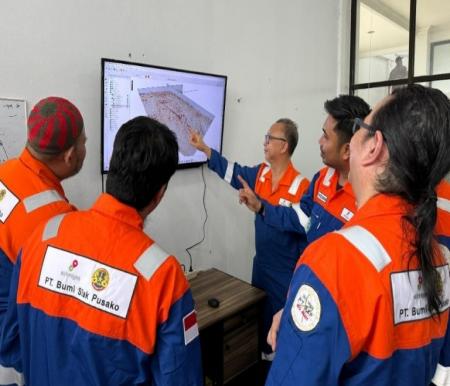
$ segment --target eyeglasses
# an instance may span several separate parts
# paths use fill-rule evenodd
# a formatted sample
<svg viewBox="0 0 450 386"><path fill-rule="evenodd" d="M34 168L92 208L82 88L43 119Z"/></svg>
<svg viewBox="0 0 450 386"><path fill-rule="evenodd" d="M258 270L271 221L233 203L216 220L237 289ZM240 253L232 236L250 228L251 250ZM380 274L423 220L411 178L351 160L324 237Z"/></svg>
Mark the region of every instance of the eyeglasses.
<svg viewBox="0 0 450 386"><path fill-rule="evenodd" d="M354 133L359 130L362 127L368 130L373 133L374 133L378 130L372 126L366 123L361 119L360 118L356 118L355 117L354 122L352 129L352 134L356 134Z"/></svg>
<svg viewBox="0 0 450 386"><path fill-rule="evenodd" d="M287 141L285 138L273 136L269 134L266 134L265 137L265 142L263 143L268 144L270 140L279 140L284 142L288 142Z"/></svg>

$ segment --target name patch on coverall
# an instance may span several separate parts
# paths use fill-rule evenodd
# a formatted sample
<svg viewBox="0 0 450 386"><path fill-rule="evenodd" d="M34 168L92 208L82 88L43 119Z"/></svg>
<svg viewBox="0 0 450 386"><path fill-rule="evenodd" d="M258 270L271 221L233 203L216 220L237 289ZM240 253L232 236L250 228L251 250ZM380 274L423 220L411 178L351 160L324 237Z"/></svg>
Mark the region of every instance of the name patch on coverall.
<svg viewBox="0 0 450 386"><path fill-rule="evenodd" d="M418 269L413 271L398 272L391 274L391 282L394 305L394 323L396 324L430 318L432 315L428 305L426 293L424 289L422 272ZM439 282L438 284L441 295L442 304L439 311L442 312L449 308L450 298L449 300L450 287L449 272L448 265L436 268L439 274Z"/></svg>
<svg viewBox="0 0 450 386"><path fill-rule="evenodd" d="M39 286L48 290L75 298L91 306L122 318L126 318L136 284L137 276L106 265L86 257L49 246L45 254L39 279Z"/></svg>

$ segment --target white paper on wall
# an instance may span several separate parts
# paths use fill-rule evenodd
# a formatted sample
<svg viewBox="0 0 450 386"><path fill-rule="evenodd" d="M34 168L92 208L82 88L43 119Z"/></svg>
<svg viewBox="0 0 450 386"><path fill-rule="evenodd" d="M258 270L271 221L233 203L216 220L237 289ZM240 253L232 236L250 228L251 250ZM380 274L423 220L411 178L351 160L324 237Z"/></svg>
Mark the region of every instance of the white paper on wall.
<svg viewBox="0 0 450 386"><path fill-rule="evenodd" d="M0 97L0 163L7 159L17 157L24 146L26 139L26 120L27 116L26 101L21 99L4 98Z"/></svg>

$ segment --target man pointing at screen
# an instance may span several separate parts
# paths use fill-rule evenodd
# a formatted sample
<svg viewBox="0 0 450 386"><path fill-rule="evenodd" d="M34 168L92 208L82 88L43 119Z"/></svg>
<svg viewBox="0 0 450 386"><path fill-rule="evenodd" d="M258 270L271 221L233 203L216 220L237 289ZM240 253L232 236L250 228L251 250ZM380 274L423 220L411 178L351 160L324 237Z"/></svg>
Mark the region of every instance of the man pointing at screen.
<svg viewBox="0 0 450 386"><path fill-rule="evenodd" d="M190 142L195 148L204 153L208 159L208 167L215 172L235 189L241 189L243 180L254 190L259 197L272 204L289 206L298 202L308 187L309 181L296 170L290 160L298 142L297 124L288 118L277 119L264 137L264 148L265 162L252 167L244 166L228 161L215 150L208 146L199 132L191 130ZM264 223L262 219L264 207L255 215L255 241L256 253L253 261L252 284L264 290L268 294L264 309L264 318L261 339L263 350L263 359L272 360L272 350L264 340L270 327L272 316L283 307L289 284L296 261L306 245L306 238L286 232L280 231Z"/></svg>

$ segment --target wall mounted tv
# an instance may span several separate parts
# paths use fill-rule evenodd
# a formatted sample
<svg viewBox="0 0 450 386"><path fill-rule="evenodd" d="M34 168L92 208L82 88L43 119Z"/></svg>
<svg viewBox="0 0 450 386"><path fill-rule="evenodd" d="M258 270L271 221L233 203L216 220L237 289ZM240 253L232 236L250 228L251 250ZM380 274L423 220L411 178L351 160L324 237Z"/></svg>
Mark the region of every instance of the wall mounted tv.
<svg viewBox="0 0 450 386"><path fill-rule="evenodd" d="M109 169L109 164L115 136L121 125L134 117L143 115L151 117L165 124L176 133L179 145L179 168L194 167L206 162L206 156L190 145L189 140L189 128L193 127L203 134L205 142L221 153L227 77L225 76L123 61L102 58L102 173L107 173Z"/></svg>

